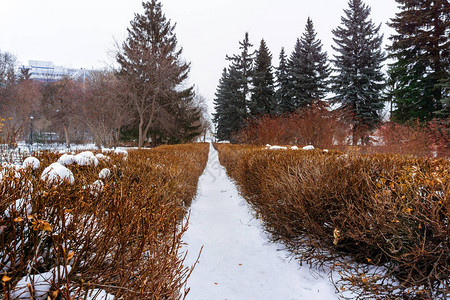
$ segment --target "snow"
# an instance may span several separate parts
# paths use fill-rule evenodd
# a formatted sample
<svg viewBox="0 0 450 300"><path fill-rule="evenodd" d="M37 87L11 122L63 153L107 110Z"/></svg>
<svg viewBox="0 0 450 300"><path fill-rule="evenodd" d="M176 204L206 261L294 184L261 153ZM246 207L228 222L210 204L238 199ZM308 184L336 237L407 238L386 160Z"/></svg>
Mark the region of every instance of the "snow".
<svg viewBox="0 0 450 300"><path fill-rule="evenodd" d="M97 166L99 162L97 158L91 151L85 151L75 155L74 159L76 163L80 166L83 166L88 165L86 166L92 165Z"/></svg>
<svg viewBox="0 0 450 300"><path fill-rule="evenodd" d="M62 154L74 151L81 151L98 149L95 144L92 143L88 144L71 144L70 148L67 148L65 144L61 144L55 143L47 144L33 143L32 148L33 151L38 151L47 150L56 151ZM20 141L17 147L21 149L21 151L25 150L29 150L30 145L24 142L20 145Z"/></svg>
<svg viewBox="0 0 450 300"><path fill-rule="evenodd" d="M197 259L200 249L204 246L198 263L188 281L190 289L186 299L231 299L235 300L244 299L313 299L317 300L326 299L338 299L333 285L325 274L320 275L317 270L311 270L306 264L301 267L297 261L286 259L290 255L281 244L269 243L269 237L264 231L260 220L254 218L246 202L239 194L234 183L227 177L225 169L219 164L216 151L210 146L209 160L204 173L199 180L198 197L192 204L188 230L185 234L184 240L187 244L184 250L188 250L185 265L192 265ZM316 272L315 276L310 272Z"/></svg>
<svg viewBox="0 0 450 300"><path fill-rule="evenodd" d="M118 155L122 155L124 156L124 160L126 160L128 155L128 153L125 149L117 148L116 150L115 148L114 154Z"/></svg>
<svg viewBox="0 0 450 300"><path fill-rule="evenodd" d="M99 153L94 156L99 160L102 160L110 158L106 156L101 153Z"/></svg>
<svg viewBox="0 0 450 300"><path fill-rule="evenodd" d="M49 183L56 183L56 184L64 180L66 180L73 185L74 181L73 173L68 169L59 163L54 163L49 166L45 168L41 176L41 179Z"/></svg>
<svg viewBox="0 0 450 300"><path fill-rule="evenodd" d="M59 163L64 166L70 165L74 163L75 163L75 159L74 155L67 154L63 154L58 160L58 164Z"/></svg>
<svg viewBox="0 0 450 300"><path fill-rule="evenodd" d="M89 300L113 300L115 299L114 295L110 294L103 290L99 289L92 289L94 290L89 290L89 291L86 298L84 299Z"/></svg>
<svg viewBox="0 0 450 300"><path fill-rule="evenodd" d="M23 168L21 167L23 166L12 163L7 162L3 162L1 165L2 168L6 168L20 170Z"/></svg>
<svg viewBox="0 0 450 300"><path fill-rule="evenodd" d="M39 168L40 166L40 162L37 158L33 157L27 157L24 161L22 166L25 168L32 168L30 169L35 170Z"/></svg>
<svg viewBox="0 0 450 300"><path fill-rule="evenodd" d="M107 168L102 169L99 173L99 177L100 179L104 179L108 178L111 174L111 171Z"/></svg>
<svg viewBox="0 0 450 300"><path fill-rule="evenodd" d="M30 215L32 212L32 208L31 203L30 203L23 198L19 198L21 199L17 199L14 203L10 205L8 209L4 211L5 217L8 218L11 216L13 211L20 212L24 209L25 209L26 213L26 215Z"/></svg>
<svg viewBox="0 0 450 300"><path fill-rule="evenodd" d="M284 146L279 146L267 144L265 148L263 149L270 150L286 150L289 148ZM315 146L309 145L302 148L304 150L313 150ZM298 146L292 146L291 145L290 150L299 150Z"/></svg>
<svg viewBox="0 0 450 300"><path fill-rule="evenodd" d="M29 292L28 285L32 285L34 287L35 295L35 299L46 299L49 292L52 286L51 281L58 282L58 273L63 279L66 275L65 269L62 265L56 268L53 268L47 272L35 275L26 276L21 279L13 290L11 294L11 299L30 299L32 298ZM71 270L71 266L67 266L67 271L70 272Z"/></svg>
<svg viewBox="0 0 450 300"><path fill-rule="evenodd" d="M306 150L313 150L314 148L314 146L310 145L304 147L301 149Z"/></svg>
<svg viewBox="0 0 450 300"><path fill-rule="evenodd" d="M287 147L281 146L275 146L267 145L265 149L274 150L287 150Z"/></svg>
<svg viewBox="0 0 450 300"><path fill-rule="evenodd" d="M3 177L7 176L13 173L15 178L21 178L21 175L19 171L22 169L22 166L8 163L7 162L3 162L5 163L2 163L0 173L0 182L3 178Z"/></svg>
<svg viewBox="0 0 450 300"><path fill-rule="evenodd" d="M89 185L81 187L84 189L89 189L91 194L95 196L96 196L103 191L104 187L104 183L100 180L96 180L95 182Z"/></svg>
<svg viewBox="0 0 450 300"><path fill-rule="evenodd" d="M91 191L91 195L92 193L95 197L96 196L103 191L104 185L104 184L101 180L97 180L91 185L90 184Z"/></svg>

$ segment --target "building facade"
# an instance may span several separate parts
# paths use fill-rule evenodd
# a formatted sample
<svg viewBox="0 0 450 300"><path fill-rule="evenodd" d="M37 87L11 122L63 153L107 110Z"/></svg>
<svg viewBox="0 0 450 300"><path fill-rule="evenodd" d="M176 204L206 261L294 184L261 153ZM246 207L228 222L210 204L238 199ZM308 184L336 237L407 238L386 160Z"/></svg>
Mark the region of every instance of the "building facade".
<svg viewBox="0 0 450 300"><path fill-rule="evenodd" d="M19 66L19 70L29 69L30 79L31 79L43 82L52 82L60 80L67 77L77 80L84 80L88 79L90 74L90 70L84 69L67 68L60 66L55 66L53 62L49 61L45 61L29 60L28 65Z"/></svg>

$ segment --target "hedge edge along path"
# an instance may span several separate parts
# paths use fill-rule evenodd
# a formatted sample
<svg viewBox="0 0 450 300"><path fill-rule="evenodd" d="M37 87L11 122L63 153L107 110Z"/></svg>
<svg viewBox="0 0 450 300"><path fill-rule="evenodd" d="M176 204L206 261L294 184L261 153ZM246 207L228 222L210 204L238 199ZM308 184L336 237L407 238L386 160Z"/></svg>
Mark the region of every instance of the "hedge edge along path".
<svg viewBox="0 0 450 300"><path fill-rule="evenodd" d="M450 161L444 159L434 160L409 156L383 155L343 154L336 151L324 152L318 149L310 151L280 150L268 150L260 147L216 144L221 162L226 168L230 176L238 182L241 192L264 222L267 231L271 232L273 240L283 242L299 260L318 266L327 266L341 271L342 280L335 283L341 291L350 290L359 294L361 298L410 299L445 299L449 297L450 233L448 224L450 203Z"/></svg>
<svg viewBox="0 0 450 300"><path fill-rule="evenodd" d="M121 299L181 299L186 285L186 281L193 267L184 266L185 254L181 252L181 239L187 227L187 211L196 191L197 182L206 164L208 153L208 144L188 144L173 146L164 146L148 150L130 150L127 158L113 153L104 154L110 158L100 159L97 166L79 166L74 164L67 166L73 173L74 183L47 184L40 179L43 169L58 159L62 155L49 152L38 155L41 165L37 170L25 169L17 171L3 168L4 175L0 181L0 243L1 293L6 300L12 295L59 299L84 299L89 295L91 300L97 295L109 294ZM107 167L111 174L102 180L102 188L92 183L99 179L99 172ZM14 289L21 278L30 284L20 291Z"/></svg>

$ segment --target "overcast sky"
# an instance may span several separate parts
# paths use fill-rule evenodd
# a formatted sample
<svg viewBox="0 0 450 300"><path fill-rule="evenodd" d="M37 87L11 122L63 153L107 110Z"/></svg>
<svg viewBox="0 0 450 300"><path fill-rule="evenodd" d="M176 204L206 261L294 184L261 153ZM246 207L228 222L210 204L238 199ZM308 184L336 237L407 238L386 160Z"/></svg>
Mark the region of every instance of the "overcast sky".
<svg viewBox="0 0 450 300"><path fill-rule="evenodd" d="M348 7L346 0L162 0L163 10L167 18L177 23L176 32L179 43L184 49L184 59L192 63L190 80L208 100L210 107L222 69L228 65L224 55L238 53L238 41L242 40L245 32L249 32L251 42L257 47L263 37L273 55L273 62L276 67L281 46L290 54L297 38L302 35L308 15L312 18L318 35L330 57L332 53L331 46L333 42L331 30L340 25L340 18L343 14L343 9ZM114 48L114 40L121 41L126 38L126 30L135 13L143 11L140 0L0 0L0 50L13 53L21 63L27 64L29 60L41 60L52 61L57 65L78 68L100 68L111 64L110 53ZM376 24L382 24L381 29L387 44L387 38L394 31L385 24L398 12L395 0L365 0L372 9L371 17Z"/></svg>

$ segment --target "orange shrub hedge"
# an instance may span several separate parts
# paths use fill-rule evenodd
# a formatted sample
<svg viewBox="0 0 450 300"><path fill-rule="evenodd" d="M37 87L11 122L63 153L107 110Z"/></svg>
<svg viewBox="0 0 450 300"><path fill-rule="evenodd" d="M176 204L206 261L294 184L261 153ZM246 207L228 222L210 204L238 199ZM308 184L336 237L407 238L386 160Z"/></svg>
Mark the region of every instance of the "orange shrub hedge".
<svg viewBox="0 0 450 300"><path fill-rule="evenodd" d="M13 293L18 281L28 275L36 280L43 273L60 268L51 280L51 288L46 295L53 299L84 299L88 292L104 291L123 299L182 299L182 291L192 268L184 265L184 256L181 252L181 238L187 227L185 220L187 208L195 194L198 178L206 165L208 149L208 144L191 144L189 145L164 146L149 150L131 150L126 161L121 155L109 154L110 160L101 160L97 167L69 165L75 179L75 184L46 185L40 178L43 169L60 156L49 152L38 155L42 166L36 170L22 170L18 179L13 172L0 180L0 262L2 281L1 292L6 299ZM109 168L112 174L105 179L103 191L92 192L89 185L99 178L98 173L104 168ZM31 284L28 292L35 297L39 292L39 288Z"/></svg>
<svg viewBox="0 0 450 300"><path fill-rule="evenodd" d="M221 163L226 166L228 174L237 181L243 194L261 218L274 240L281 241L301 260L318 265L324 264L339 269L343 280L339 283L341 291L352 290L367 298L389 298L445 299L449 297L450 239L449 219L450 213L450 161L391 155L365 155L357 153L343 154L336 151L324 152L317 149L310 151L296 150L269 150L258 147L217 144Z"/></svg>

